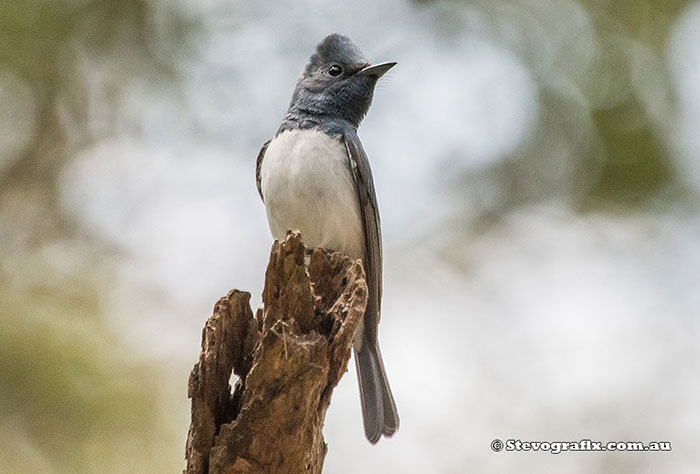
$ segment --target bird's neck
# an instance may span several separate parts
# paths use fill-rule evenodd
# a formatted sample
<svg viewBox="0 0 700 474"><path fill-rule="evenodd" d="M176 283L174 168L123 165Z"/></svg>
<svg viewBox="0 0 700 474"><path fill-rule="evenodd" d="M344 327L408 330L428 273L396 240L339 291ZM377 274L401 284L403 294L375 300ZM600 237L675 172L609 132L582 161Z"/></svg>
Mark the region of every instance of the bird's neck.
<svg viewBox="0 0 700 474"><path fill-rule="evenodd" d="M355 123L345 118L327 114L312 108L308 108L297 106L294 103L289 109L285 116L278 132L278 134L286 130L311 129L317 129L332 135L342 133L347 130L353 129L357 129L360 123Z"/></svg>

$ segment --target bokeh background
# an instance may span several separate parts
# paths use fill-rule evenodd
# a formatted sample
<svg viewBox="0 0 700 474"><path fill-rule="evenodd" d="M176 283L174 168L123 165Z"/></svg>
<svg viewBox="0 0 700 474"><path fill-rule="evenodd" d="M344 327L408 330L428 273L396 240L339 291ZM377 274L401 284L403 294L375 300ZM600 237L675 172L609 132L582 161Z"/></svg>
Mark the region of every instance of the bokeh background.
<svg viewBox="0 0 700 474"><path fill-rule="evenodd" d="M681 0L284 1L194 0L8 0L0 3L0 473L161 473L181 471L188 420L187 375L197 357L201 329L217 298L234 287L251 291L257 306L271 239L255 187L254 161L261 144L273 135L285 111L296 79L317 42L332 31L347 34L375 61L396 60L400 64L382 79L360 134L372 163L383 221L385 252L385 295L380 337L402 420L399 434L372 447L364 440L353 365L336 392L326 422L327 473L411 473L532 472L695 473L700 465L700 344L700 2ZM671 453L493 453L488 446L492 439L671 441Z"/></svg>

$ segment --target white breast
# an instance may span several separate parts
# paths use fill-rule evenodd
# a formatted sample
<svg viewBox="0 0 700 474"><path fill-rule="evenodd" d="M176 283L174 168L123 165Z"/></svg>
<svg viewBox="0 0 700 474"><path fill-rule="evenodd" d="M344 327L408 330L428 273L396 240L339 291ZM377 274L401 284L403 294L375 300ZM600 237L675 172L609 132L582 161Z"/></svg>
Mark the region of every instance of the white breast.
<svg viewBox="0 0 700 474"><path fill-rule="evenodd" d="M284 131L271 141L264 156L261 171L261 187L270 229L275 239L283 239L288 229L299 231L307 246L340 251L353 258L363 258L364 236L359 204L346 150L340 139L333 138L322 132L313 130Z"/></svg>

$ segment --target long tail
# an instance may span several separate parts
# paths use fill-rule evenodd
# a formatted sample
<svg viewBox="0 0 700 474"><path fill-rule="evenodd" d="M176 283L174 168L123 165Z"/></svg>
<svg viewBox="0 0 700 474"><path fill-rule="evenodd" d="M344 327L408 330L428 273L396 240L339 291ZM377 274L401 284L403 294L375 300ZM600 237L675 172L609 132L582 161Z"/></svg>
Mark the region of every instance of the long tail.
<svg viewBox="0 0 700 474"><path fill-rule="evenodd" d="M373 444L377 442L382 435L390 437L398 430L399 424L398 412L389 386L378 344L363 338L359 351L355 348L355 358L359 384L365 433L368 440Z"/></svg>

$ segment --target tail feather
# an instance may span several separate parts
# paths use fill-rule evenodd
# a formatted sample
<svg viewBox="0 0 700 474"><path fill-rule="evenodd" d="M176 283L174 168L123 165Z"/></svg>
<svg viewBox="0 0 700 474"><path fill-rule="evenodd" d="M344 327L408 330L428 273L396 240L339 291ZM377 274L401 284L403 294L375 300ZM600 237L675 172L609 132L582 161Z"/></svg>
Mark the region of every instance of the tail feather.
<svg viewBox="0 0 700 474"><path fill-rule="evenodd" d="M359 350L355 350L355 358L358 376L360 391L365 432L367 439L373 444L377 442L382 435L390 437L399 429L399 419L395 403L387 379L378 345L364 340Z"/></svg>

